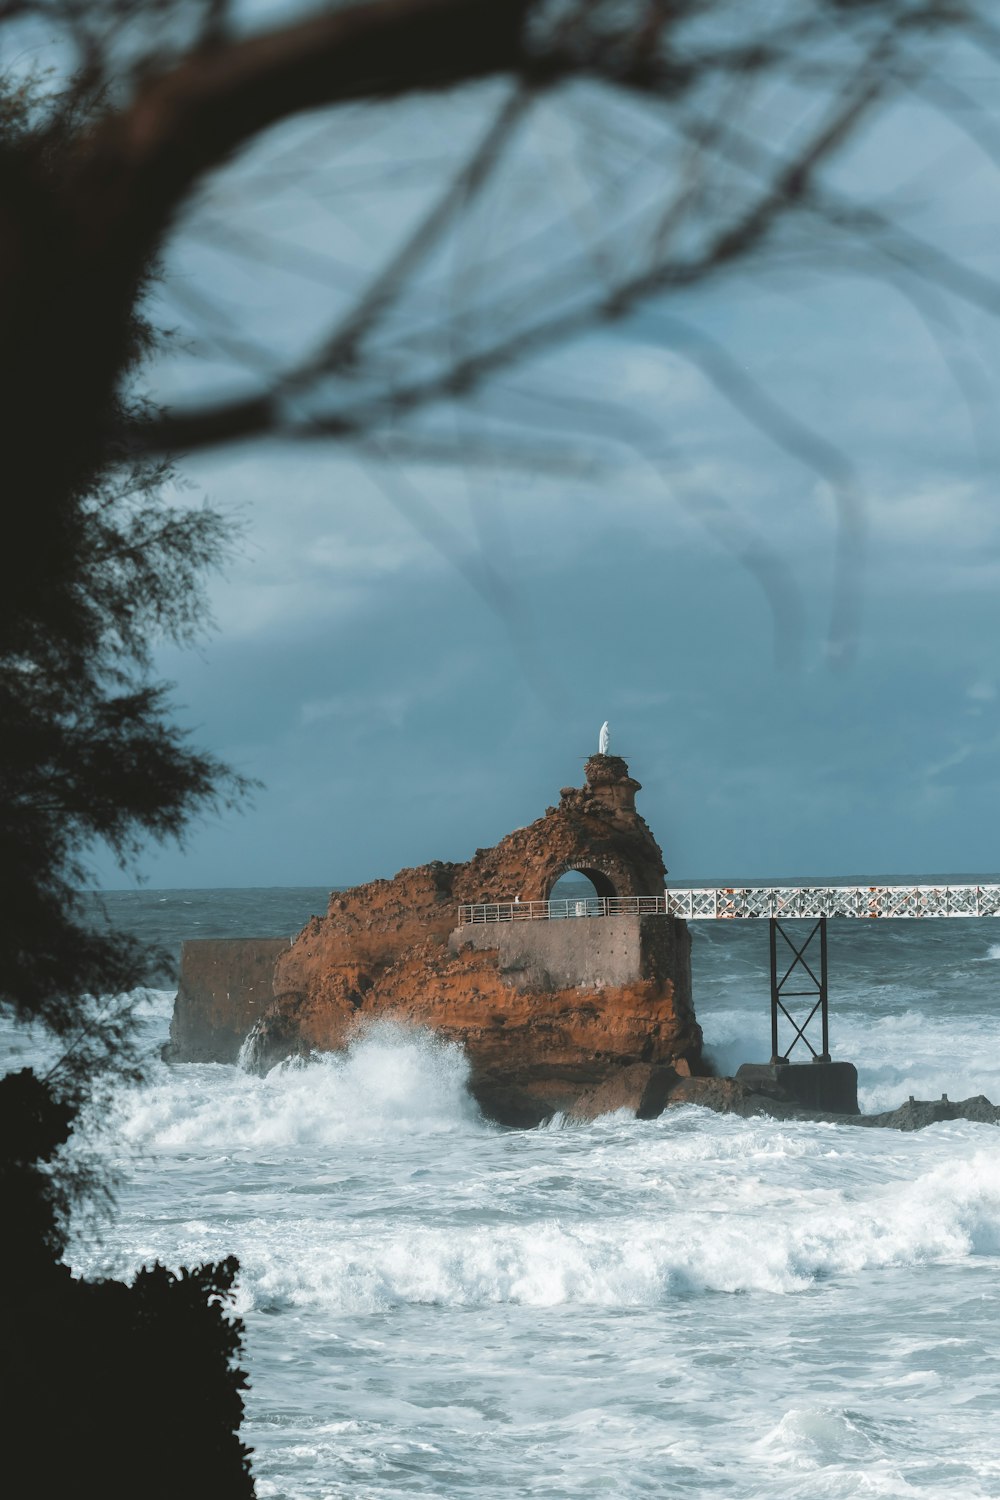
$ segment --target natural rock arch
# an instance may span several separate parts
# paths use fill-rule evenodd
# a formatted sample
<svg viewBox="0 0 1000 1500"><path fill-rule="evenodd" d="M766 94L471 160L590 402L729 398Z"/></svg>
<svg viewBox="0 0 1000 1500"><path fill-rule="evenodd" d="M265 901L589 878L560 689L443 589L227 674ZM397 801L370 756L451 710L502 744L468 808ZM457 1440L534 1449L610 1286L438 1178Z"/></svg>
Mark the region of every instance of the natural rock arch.
<svg viewBox="0 0 1000 1500"><path fill-rule="evenodd" d="M590 878L601 896L650 896L662 892L665 874L662 852L634 805L639 783L629 775L627 764L619 756L595 755L587 762L585 787L563 787L558 806L548 808L544 817L506 837L491 849L479 849L470 864L455 869L452 889L459 902L536 901L548 899L558 878L574 869Z"/></svg>

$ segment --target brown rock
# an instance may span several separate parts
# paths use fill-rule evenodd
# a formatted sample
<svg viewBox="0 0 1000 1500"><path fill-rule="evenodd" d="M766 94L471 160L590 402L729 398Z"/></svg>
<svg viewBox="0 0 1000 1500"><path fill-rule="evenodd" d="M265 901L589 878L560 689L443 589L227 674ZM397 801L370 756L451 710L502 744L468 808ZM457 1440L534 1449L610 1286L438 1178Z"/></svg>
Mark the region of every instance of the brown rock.
<svg viewBox="0 0 1000 1500"><path fill-rule="evenodd" d="M668 1104L671 1108L686 1104L693 1104L722 1113L732 1113L747 1116L770 1112L765 1106L774 1101L765 1101L762 1096L755 1095L734 1077L690 1077L680 1079L669 1095ZM782 1106L778 1107L779 1114Z"/></svg>
<svg viewBox="0 0 1000 1500"><path fill-rule="evenodd" d="M462 864L433 863L333 895L326 919L313 919L275 965L273 1007L255 1032L254 1051L261 1068L293 1051L342 1049L366 1022L380 1017L429 1028L464 1047L472 1063L472 1089L485 1112L506 1123L528 1125L561 1110L589 1116L621 1105L602 1102L613 1098L648 1115L659 1112L677 1075L668 1065L699 1073L702 1037L691 1004L689 942L686 924L664 916L633 913L566 920L457 924L459 903L526 903L547 899L560 875L575 869L588 875L601 896L646 896L662 894L665 872L661 850L633 804L639 786L620 757L594 756L586 763L587 788L563 788L559 807Z"/></svg>
<svg viewBox="0 0 1000 1500"><path fill-rule="evenodd" d="M679 1080L678 1072L670 1065L649 1066L645 1063L618 1068L601 1083L581 1093L568 1112L570 1117L577 1120L589 1120L626 1108L641 1120L659 1117Z"/></svg>

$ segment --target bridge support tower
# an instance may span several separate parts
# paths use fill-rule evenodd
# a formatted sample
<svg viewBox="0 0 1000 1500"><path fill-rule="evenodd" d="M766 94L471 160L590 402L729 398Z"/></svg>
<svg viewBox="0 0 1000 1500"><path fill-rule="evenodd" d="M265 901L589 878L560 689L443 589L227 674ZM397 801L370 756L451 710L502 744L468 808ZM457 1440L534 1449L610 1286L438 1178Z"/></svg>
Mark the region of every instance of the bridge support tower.
<svg viewBox="0 0 1000 1500"><path fill-rule="evenodd" d="M792 1100L797 1106L826 1113L859 1114L856 1069L852 1063L832 1061L829 1045L827 918L823 915L810 924L803 937L801 920L793 928L773 917L769 918L771 1013L771 1058L768 1064L744 1064L738 1069L736 1077L758 1092ZM781 1049L782 1019L791 1027L791 1040ZM792 1055L799 1044L810 1055L809 1061L792 1061Z"/></svg>

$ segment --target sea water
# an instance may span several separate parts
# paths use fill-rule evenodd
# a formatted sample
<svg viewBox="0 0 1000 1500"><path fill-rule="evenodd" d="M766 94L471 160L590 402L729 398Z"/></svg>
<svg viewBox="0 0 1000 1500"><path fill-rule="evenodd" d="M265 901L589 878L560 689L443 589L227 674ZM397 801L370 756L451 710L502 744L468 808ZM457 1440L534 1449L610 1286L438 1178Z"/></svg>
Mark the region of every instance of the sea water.
<svg viewBox="0 0 1000 1500"><path fill-rule="evenodd" d="M121 1175L116 1212L97 1237L81 1228L69 1251L78 1274L124 1276L156 1258L173 1268L236 1253L249 1385L245 1428L260 1497L466 1497L470 1499L711 1496L756 1500L1000 1496L1000 1131L961 1120L911 1134L822 1124L735 1119L686 1106L644 1123L621 1111L588 1124L505 1131L483 1120L468 1093L466 1057L431 1036L383 1024L342 1055L280 1066L261 1079L229 1066L152 1064L145 1085L124 1090L85 1134ZM834 922L829 931L833 1055L857 1063L865 1111L917 1097L1000 1095L1000 921ZM710 1053L722 1071L769 1055L766 924L706 923L692 926L695 1000ZM166 943L197 934L289 931L325 905L325 892L146 892L110 899L113 914ZM143 1003L151 1054L167 1034L173 989L161 989ZM7 1032L13 1066L29 1055Z"/></svg>

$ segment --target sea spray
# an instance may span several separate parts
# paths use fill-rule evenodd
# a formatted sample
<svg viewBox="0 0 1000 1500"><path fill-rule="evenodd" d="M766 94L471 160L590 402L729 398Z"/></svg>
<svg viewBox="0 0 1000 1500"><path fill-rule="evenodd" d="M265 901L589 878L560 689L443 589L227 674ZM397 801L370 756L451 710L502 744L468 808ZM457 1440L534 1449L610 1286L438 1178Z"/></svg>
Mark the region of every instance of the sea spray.
<svg viewBox="0 0 1000 1500"><path fill-rule="evenodd" d="M469 1064L462 1050L427 1033L388 1023L376 1023L344 1052L282 1062L261 1077L224 1065L161 1067L151 1085L127 1092L119 1101L119 1128L124 1139L147 1149L218 1148L250 1150L329 1145L351 1140L394 1139L405 1133L435 1134L482 1128L477 1108L468 1093Z"/></svg>

